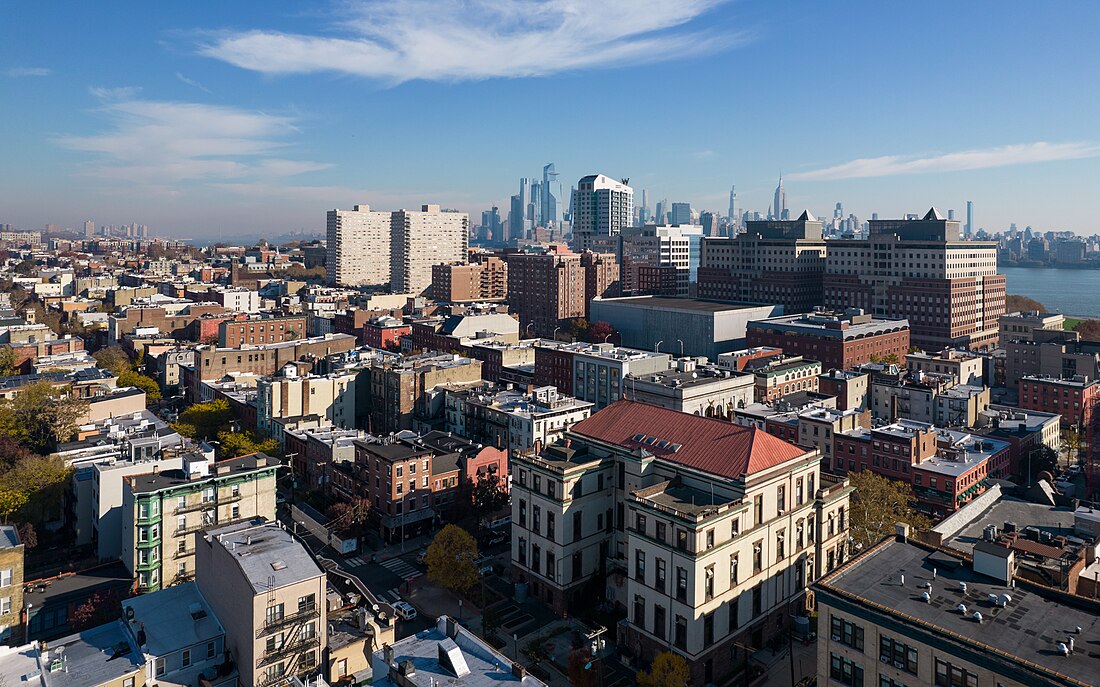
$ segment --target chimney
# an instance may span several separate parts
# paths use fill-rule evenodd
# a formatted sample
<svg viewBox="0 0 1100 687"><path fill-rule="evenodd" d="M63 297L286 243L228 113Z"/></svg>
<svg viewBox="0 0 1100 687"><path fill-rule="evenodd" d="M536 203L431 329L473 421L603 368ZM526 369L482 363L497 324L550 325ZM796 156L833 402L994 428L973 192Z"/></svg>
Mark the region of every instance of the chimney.
<svg viewBox="0 0 1100 687"><path fill-rule="evenodd" d="M392 646L388 644L383 644L383 653L384 661L387 667L392 666L394 653Z"/></svg>
<svg viewBox="0 0 1100 687"><path fill-rule="evenodd" d="M523 681L526 676L527 671L525 666L517 662L513 662L511 665L511 671L512 675Z"/></svg>
<svg viewBox="0 0 1100 687"><path fill-rule="evenodd" d="M909 534L910 526L906 523L899 522L895 524L895 529L898 541L906 544Z"/></svg>

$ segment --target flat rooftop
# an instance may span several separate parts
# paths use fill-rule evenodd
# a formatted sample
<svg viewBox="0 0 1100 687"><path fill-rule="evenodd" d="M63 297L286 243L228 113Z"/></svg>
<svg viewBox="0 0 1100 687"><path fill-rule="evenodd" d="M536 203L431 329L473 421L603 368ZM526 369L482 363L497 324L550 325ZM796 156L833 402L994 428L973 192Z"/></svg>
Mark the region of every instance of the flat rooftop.
<svg viewBox="0 0 1100 687"><path fill-rule="evenodd" d="M822 580L817 585L820 594L836 596L903 625L950 643L959 651L971 652L978 664L1011 662L1015 670L1037 674L1060 684L1068 677L1082 684L1095 684L1100 673L1100 651L1094 646L1100 636L1100 607L1086 599L1071 604L1042 594L1024 583L1012 588L972 571L967 565L944 554L892 539L880 544ZM1075 635L1076 651L1068 656L1059 655L1058 643L1067 642L1075 627L1082 627L1081 635ZM1008 593L1012 600L1005 609L989 603L988 595ZM930 604L921 600L926 583L932 583ZM984 616L980 624L970 617L975 610ZM961 602L969 609L966 616L955 609ZM959 582L966 582L966 592L961 591ZM901 584L899 576L904 574L905 584Z"/></svg>
<svg viewBox="0 0 1100 687"><path fill-rule="evenodd" d="M687 486L666 483L635 491L633 495L640 500L649 502L663 509L670 509L693 516L698 516L713 510L718 506L731 502L731 500L702 490Z"/></svg>
<svg viewBox="0 0 1100 687"><path fill-rule="evenodd" d="M50 687L82 687L113 682L140 669L145 663L145 656L134 644L123 623L119 620L92 628L83 632L50 642L49 647L51 660L59 648L64 647L63 658L63 670L48 672L47 681Z"/></svg>
<svg viewBox="0 0 1100 687"><path fill-rule="evenodd" d="M134 610L134 620L141 623L146 633L146 651L155 656L164 656L183 649L211 641L224 634L224 630L194 582L169 586L156 593L139 595L123 601L123 607Z"/></svg>
<svg viewBox="0 0 1100 687"><path fill-rule="evenodd" d="M280 461L276 458L260 453L210 463L210 474L189 476L183 469L162 471L130 476L126 478L134 494L148 493L190 484L198 485L215 479L228 477L280 466ZM228 471L224 473L219 471L224 468Z"/></svg>
<svg viewBox="0 0 1100 687"><path fill-rule="evenodd" d="M622 306L687 311L699 313L714 313L775 307L766 304L732 303L720 301L666 296L634 296L630 297L599 299L600 303Z"/></svg>
<svg viewBox="0 0 1100 687"><path fill-rule="evenodd" d="M1013 496L1002 496L975 517L959 531L943 542L947 546L967 553L972 545L983 539L983 530L988 524L996 525L1000 532L1006 522L1014 523L1018 531L1029 526L1050 532L1055 536L1074 536L1074 511L1067 507L1057 507L1034 503Z"/></svg>
<svg viewBox="0 0 1100 687"><path fill-rule="evenodd" d="M208 530L206 536L226 549L237 563L245 577L251 582L256 594L266 593L272 588L279 588L325 575L304 546L288 532L275 523L267 523L261 520L251 521Z"/></svg>

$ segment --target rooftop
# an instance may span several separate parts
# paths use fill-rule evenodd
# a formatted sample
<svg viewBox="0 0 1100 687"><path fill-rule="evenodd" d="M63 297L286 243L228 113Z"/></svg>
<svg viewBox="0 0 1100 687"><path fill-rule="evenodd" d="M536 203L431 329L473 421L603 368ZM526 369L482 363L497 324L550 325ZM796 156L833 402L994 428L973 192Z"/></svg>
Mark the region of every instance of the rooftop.
<svg viewBox="0 0 1100 687"><path fill-rule="evenodd" d="M63 669L48 672L47 683L52 687L84 687L88 685L97 685L115 681L140 669L145 663L145 656L133 643L132 638L120 619L49 643L49 658L43 661L45 669L57 656L57 652L62 649Z"/></svg>
<svg viewBox="0 0 1100 687"><path fill-rule="evenodd" d="M995 664L1011 663L1015 671L1030 672L1064 684L1067 677L1079 684L1094 684L1100 672L1100 652L1088 649L1100 636L1100 606L1081 598L1042 593L1036 586L1017 584L1014 589L974 572L961 560L908 543L888 539L817 583L819 598L839 597L879 616L889 616L917 634L930 634L973 656L974 662L992 666L998 674L1007 672ZM1058 643L1067 642L1075 627L1082 627L1077 650L1068 656L1060 655ZM1003 609L988 602L989 595L1010 594L1011 602ZM926 583L932 583L930 603L922 598ZM965 616L955 609L960 602L973 610ZM980 624L970 616L975 610L984 616ZM905 585L898 581L904 574ZM966 582L965 592L959 583Z"/></svg>
<svg viewBox="0 0 1100 687"><path fill-rule="evenodd" d="M752 473L768 469L805 455L806 451L756 428L732 424L727 421L699 416L628 400L620 400L573 426L571 433L609 443L631 450L637 449L682 465L732 479L740 479Z"/></svg>
<svg viewBox="0 0 1100 687"><path fill-rule="evenodd" d="M282 587L323 576L323 572L303 545L289 533L277 524L257 519L208 530L205 536L208 541L223 546L237 562L243 574L252 584L256 594L266 593L271 589Z"/></svg>
<svg viewBox="0 0 1100 687"><path fill-rule="evenodd" d="M518 676L513 674L512 661L494 649L481 639L446 616L440 616L434 627L398 641L392 645L392 668L386 667L393 671L404 670L400 683L387 674L375 674L373 682L374 686L392 686L401 684L407 687L456 684L460 683L466 687L487 687L514 683L523 687L543 687L545 683L531 675ZM375 652L375 664L385 665L384 653Z"/></svg>
<svg viewBox="0 0 1100 687"><path fill-rule="evenodd" d="M996 525L999 530L1003 529L1005 523L1013 523L1019 531L1026 527L1034 527L1042 531L1050 532L1054 536L1074 536L1074 512L1071 508L1057 507L1035 503L1011 496L1001 496L988 507L975 515L954 534L944 540L945 546L962 551L969 551L970 547L983 539L983 529L989 525Z"/></svg>
<svg viewBox="0 0 1100 687"><path fill-rule="evenodd" d="M156 656L163 656L200 643L204 643L224 634L224 630L194 582L188 582L167 587L155 593L136 596L122 601L124 609L133 609L133 618L145 631L147 653Z"/></svg>
<svg viewBox="0 0 1100 687"><path fill-rule="evenodd" d="M597 300L606 304L612 303L619 306L684 311L690 311L698 313L714 313L729 312L764 307L770 308L774 307L763 304L735 304L726 302L691 298L685 298L665 296L633 296L618 298L602 298Z"/></svg>
<svg viewBox="0 0 1100 687"><path fill-rule="evenodd" d="M17 529L14 525L0 525L0 548L11 548L21 545Z"/></svg>
<svg viewBox="0 0 1100 687"><path fill-rule="evenodd" d="M210 474L189 474L183 470L169 470L129 476L126 480L134 494L142 494L169 489L188 484L198 484L220 478L248 473L253 471L279 467L281 463L278 459L262 453L258 453L210 463Z"/></svg>
<svg viewBox="0 0 1100 687"><path fill-rule="evenodd" d="M774 330L784 333L809 335L846 340L909 330L909 322L905 319L890 319L876 318L863 314L862 309L852 313L815 312L789 315L748 322L748 329L763 329Z"/></svg>

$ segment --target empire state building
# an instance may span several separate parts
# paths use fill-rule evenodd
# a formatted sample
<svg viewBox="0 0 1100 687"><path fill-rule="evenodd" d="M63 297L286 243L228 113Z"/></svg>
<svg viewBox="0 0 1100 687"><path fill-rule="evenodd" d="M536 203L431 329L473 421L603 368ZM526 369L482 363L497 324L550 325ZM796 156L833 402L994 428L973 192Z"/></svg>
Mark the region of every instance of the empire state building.
<svg viewBox="0 0 1100 687"><path fill-rule="evenodd" d="M774 219L779 220L788 219L786 199L786 195L782 180L782 176L780 174L778 186L775 191L773 207L774 209Z"/></svg>

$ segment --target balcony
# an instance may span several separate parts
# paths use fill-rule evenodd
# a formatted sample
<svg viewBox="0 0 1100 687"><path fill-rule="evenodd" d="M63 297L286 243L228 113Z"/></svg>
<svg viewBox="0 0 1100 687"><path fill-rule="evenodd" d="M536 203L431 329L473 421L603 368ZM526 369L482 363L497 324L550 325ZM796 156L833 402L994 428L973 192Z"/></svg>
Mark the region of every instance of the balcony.
<svg viewBox="0 0 1100 687"><path fill-rule="evenodd" d="M173 553L173 558L178 559L187 558L195 555L195 549L186 549L181 551L177 550L177 551Z"/></svg>
<svg viewBox="0 0 1100 687"><path fill-rule="evenodd" d="M201 522L182 528L178 528L173 532L176 537L184 536L191 533L197 532L207 527L210 527L217 524L216 520L209 522Z"/></svg>
<svg viewBox="0 0 1100 687"><path fill-rule="evenodd" d="M316 604L310 604L298 610L297 612L279 617L266 620L263 625L257 632L257 638L262 637L275 631L283 627L296 624L319 617L319 606Z"/></svg>
<svg viewBox="0 0 1100 687"><path fill-rule="evenodd" d="M208 509L213 509L217 507L218 503L216 500L203 500L193 503L186 503L182 506L178 506L172 511L176 514L181 514Z"/></svg>

